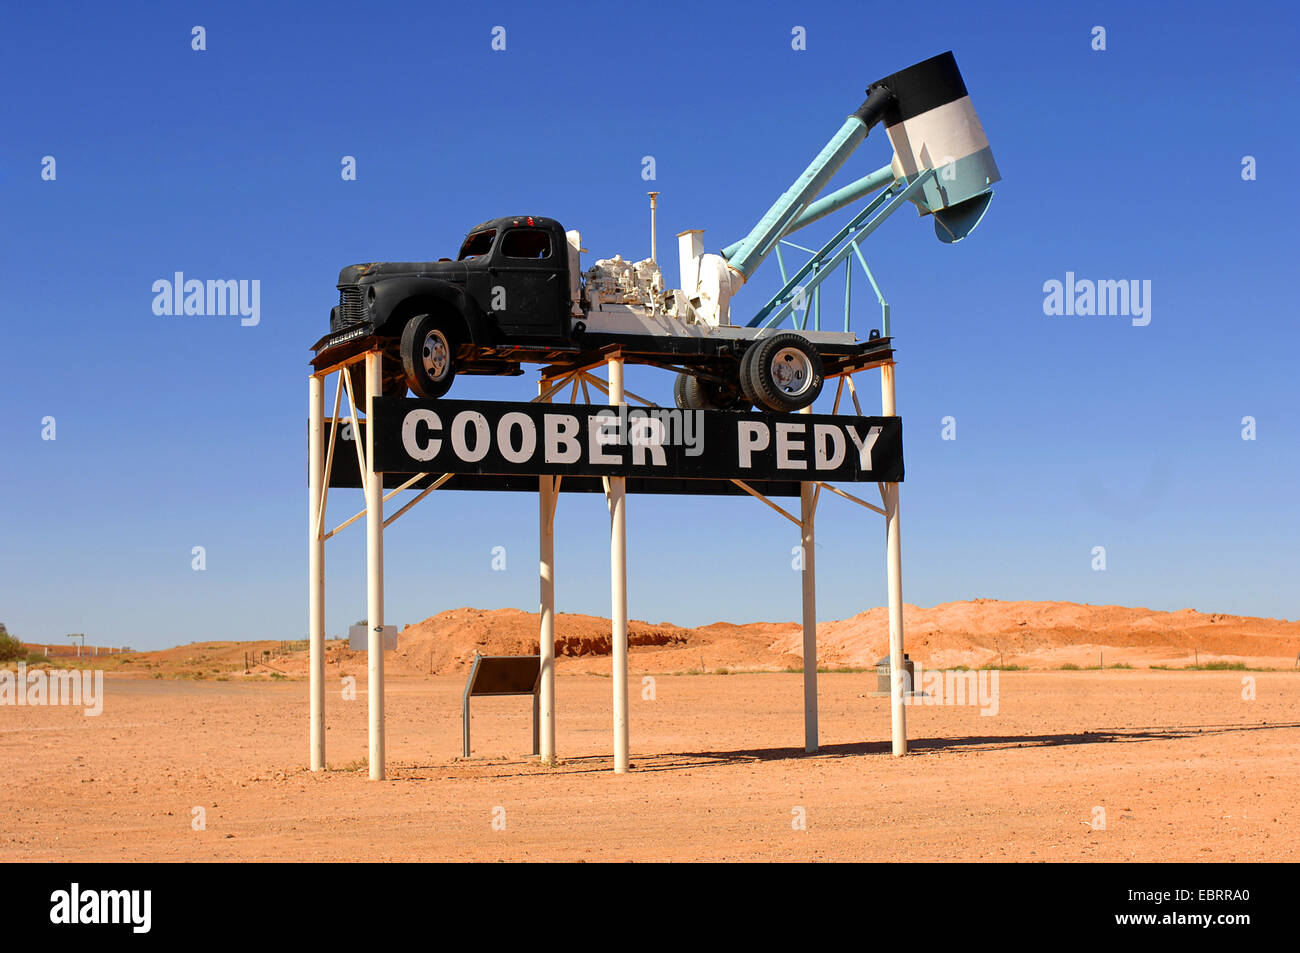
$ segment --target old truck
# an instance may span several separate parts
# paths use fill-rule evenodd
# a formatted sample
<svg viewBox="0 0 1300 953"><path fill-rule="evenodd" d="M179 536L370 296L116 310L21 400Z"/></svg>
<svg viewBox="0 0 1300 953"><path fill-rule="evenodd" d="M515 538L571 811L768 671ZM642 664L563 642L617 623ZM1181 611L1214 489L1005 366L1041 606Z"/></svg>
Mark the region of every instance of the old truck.
<svg viewBox="0 0 1300 953"><path fill-rule="evenodd" d="M674 398L679 407L694 409L750 409L790 412L812 404L825 378L888 358L892 341L875 328L862 340L845 326L844 331L809 327L807 297L818 280L819 268L804 266L746 325L733 324L734 295L786 235L884 188L884 192L846 229L850 240L821 265L839 262L888 214L908 200L934 219L937 235L948 243L966 236L981 219L999 175L952 54L947 52L872 83L862 104L746 237L716 254L705 254L699 229L679 234L679 287L668 287L654 255L634 263L615 256L581 269L582 236L551 218L524 214L488 220L470 230L455 257L423 262L374 262L344 267L338 278L339 303L330 314L330 332L314 344L316 369L337 365L358 353L378 347L384 354L383 394L437 398L446 394L458 374L519 375L523 364L586 366L616 350L625 360L675 371ZM895 153L891 164L819 200L817 196L872 127L883 122ZM363 370L355 369L354 393L363 394ZM782 329L778 320L796 321L802 304L803 321Z"/></svg>

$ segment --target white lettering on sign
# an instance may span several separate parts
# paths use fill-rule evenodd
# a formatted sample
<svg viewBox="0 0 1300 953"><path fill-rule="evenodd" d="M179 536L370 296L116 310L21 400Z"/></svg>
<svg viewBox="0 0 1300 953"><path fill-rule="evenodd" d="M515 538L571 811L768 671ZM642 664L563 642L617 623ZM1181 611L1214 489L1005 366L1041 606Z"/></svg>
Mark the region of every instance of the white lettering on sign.
<svg viewBox="0 0 1300 953"><path fill-rule="evenodd" d="M403 421L401 435L404 449L411 458L418 461L428 461L434 458L441 448L442 440L435 438L430 439L422 445L418 442L416 433L419 423L425 423L430 431L435 432L441 430L441 423L437 414L430 410L420 409L408 413Z"/></svg>
<svg viewBox="0 0 1300 953"><path fill-rule="evenodd" d="M872 450L883 429L879 426L874 426L869 429L865 439L858 435L855 426L846 424L845 428L859 452L859 465L862 470L871 471L871 456Z"/></svg>
<svg viewBox="0 0 1300 953"><path fill-rule="evenodd" d="M740 421L738 425L738 463L741 468L748 469L752 467L752 457L753 453L765 450L770 442L770 434L766 425L760 422Z"/></svg>
<svg viewBox="0 0 1300 953"><path fill-rule="evenodd" d="M477 411L462 411L452 420L451 431L452 447L458 458L469 463L478 462L486 456L490 447L490 435L491 431L485 416ZM476 435L473 449L469 448L466 440L467 428L470 424L474 427Z"/></svg>
<svg viewBox="0 0 1300 953"><path fill-rule="evenodd" d="M554 415L548 413L544 419L544 459L549 464L571 464L577 462L581 455L581 447L577 439L579 424L577 417L569 414Z"/></svg>
<svg viewBox="0 0 1300 953"><path fill-rule="evenodd" d="M603 410L588 419L589 429L589 458L591 463L598 464L616 465L623 462L619 455L605 452L602 448L617 445L621 442L619 417L613 410Z"/></svg>
<svg viewBox="0 0 1300 953"><path fill-rule="evenodd" d="M528 415L520 412L511 412L503 415L497 426L497 441L504 458L512 463L521 464L526 462L533 456L537 442L536 426ZM519 427L521 438L517 446L512 444L511 432L514 427Z"/></svg>
<svg viewBox="0 0 1300 953"><path fill-rule="evenodd" d="M792 435L797 434L802 435L805 429L803 423L778 423L776 427L777 433L776 449L777 453L777 466L782 469L807 469L807 461L802 459L793 459L790 455L792 451L802 452L804 448L804 443L803 439L795 440Z"/></svg>
<svg viewBox="0 0 1300 953"><path fill-rule="evenodd" d="M633 465L645 465L647 453L655 466L667 466L667 459L664 447L666 436L666 428L663 420L657 417L639 416L632 419L630 427L630 435Z"/></svg>
<svg viewBox="0 0 1300 953"><path fill-rule="evenodd" d="M416 472L415 465L461 472L509 473L554 472L553 468L592 467L597 472L626 472L630 467L669 476L706 479L816 479L807 474L837 474L858 480L874 472L873 451L880 445L885 456L898 453L893 439L879 443L889 425L859 418L854 423L780 416L764 419L742 419L720 413L707 418L720 452L735 436L736 456L703 467L686 464L693 448L673 419L653 411L609 407L578 415L557 410L538 413L518 405L514 409L484 411L450 401L437 410L421 407L404 412L399 426L403 459L391 461L394 472ZM381 455L396 452L396 433L382 444ZM703 449L703 428L693 446ZM881 461L887 473L894 461Z"/></svg>
<svg viewBox="0 0 1300 953"><path fill-rule="evenodd" d="M819 470L832 470L840 466L844 459L846 446L842 431L838 426L824 424L814 424L813 433L813 439L815 459L815 468ZM831 446L827 446L828 441Z"/></svg>

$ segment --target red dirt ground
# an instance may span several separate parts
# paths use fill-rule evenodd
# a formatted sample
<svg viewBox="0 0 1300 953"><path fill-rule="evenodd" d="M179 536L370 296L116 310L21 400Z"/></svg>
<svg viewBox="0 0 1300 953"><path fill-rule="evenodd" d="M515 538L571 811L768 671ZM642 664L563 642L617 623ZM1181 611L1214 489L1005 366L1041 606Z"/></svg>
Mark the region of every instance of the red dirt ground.
<svg viewBox="0 0 1300 953"><path fill-rule="evenodd" d="M108 676L104 713L93 719L67 708L0 708L0 860L542 860L731 860L1300 860L1300 677L1285 673L1103 671L1001 674L999 713L988 718L972 707L909 708L913 757L889 756L888 699L873 697L874 673L820 675L822 752L803 755L801 675L656 676L653 701L642 695L643 670L633 664L632 721L633 771L621 777L610 772L610 680L596 675L557 678L558 767L545 768L528 757L530 705L518 697L475 702L475 759L459 760L461 677L392 678L387 691L389 782L366 781L366 695L360 678L356 701L341 700L339 679L331 674L327 703L329 772L307 772L307 685L302 682L202 682ZM1255 678L1257 698L1244 700L1242 678ZM205 830L191 829L196 806L205 810ZM1092 828L1096 807L1105 810L1105 829ZM791 826L799 808L806 814L806 831Z"/></svg>
<svg viewBox="0 0 1300 953"><path fill-rule="evenodd" d="M86 718L78 708L0 706L0 860L733 860L1300 860L1300 675L1293 670L1300 625L1283 621L1123 608L981 601L907 611L908 652L927 666L1097 664L1133 663L1135 670L1000 672L997 714L971 706L914 706L907 709L912 757L889 756L889 709L872 672L819 675L822 749L803 754L802 676L778 671L798 663L799 627L789 623L684 627L632 624L632 773L616 778L611 765L611 681L606 620L560 616L557 709L559 765L545 768L529 756L531 705L523 697L475 701L474 758L460 759L460 701L466 663L474 655L536 651L537 616L515 610L453 610L406 629L387 661L388 782L366 780L366 656L331 641L327 674L328 772L308 772L306 656L298 643L212 643L93 661L108 671L103 715ZM818 627L823 665L868 666L886 650L885 615L874 611ZM1191 662L1241 661L1282 671L1156 671L1139 666ZM346 676L356 676L355 699L343 699ZM204 829L194 829L195 807L204 810ZM245 676L245 653L258 661Z"/></svg>

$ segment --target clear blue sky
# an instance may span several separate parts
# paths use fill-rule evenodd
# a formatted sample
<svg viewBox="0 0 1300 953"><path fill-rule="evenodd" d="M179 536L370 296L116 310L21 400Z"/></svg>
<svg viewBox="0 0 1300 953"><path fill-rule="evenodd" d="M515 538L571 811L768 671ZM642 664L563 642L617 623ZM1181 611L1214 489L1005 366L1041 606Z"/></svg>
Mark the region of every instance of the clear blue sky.
<svg viewBox="0 0 1300 953"><path fill-rule="evenodd" d="M647 188L659 189L665 269L675 278L674 232L701 226L711 250L740 238L860 102L867 82L950 48L955 52L1004 177L984 224L966 243L945 247L908 211L890 220L865 249L892 302L908 476L903 492L904 599L924 605L976 597L1067 600L1298 618L1300 428L1295 289L1297 12L1280 2L1224 15L1218 3L938 4L892 10L864 3L644 4L548 4L11 4L4 17L0 237L6 269L0 427L0 620L29 641L85 632L89 641L149 648L202 638L302 638L306 630L306 386L308 346L326 329L338 268L357 261L430 259L453 253L468 226L497 214L547 214L580 229L593 258L648 256ZM628 502L632 616L688 624L798 617L799 579L789 566L796 530L755 501L634 497ZM537 606L535 496L436 493L387 534L388 622L409 623L450 607ZM820 617L842 618L885 601L882 520L844 501L824 498L819 523ZM608 613L608 521L601 498L564 497L559 511L557 589L561 611ZM191 277L260 279L262 321L153 315L151 283L179 271ZM1152 281L1152 321L1043 315L1043 282L1076 276ZM364 538L360 523L327 544L329 634L364 615ZM536 392L527 377L458 381L453 396L527 399ZM837 183L886 164L891 150L878 130L852 158ZM629 371L629 388L669 403L670 375L644 368ZM734 306L756 310L779 277L769 261ZM331 523L362 507L359 491L332 494ZM855 328L875 326L874 305L862 294ZM358 181L340 180L341 156L357 157ZM207 28L207 51L191 51L193 25ZM657 181L641 180L643 155L657 158ZM957 418L957 441L940 440L945 415ZM490 568L495 545L507 547L507 571ZM791 50L793 27L807 28L807 51ZM56 181L41 181L43 156L56 157ZM1092 571L1093 546L1106 547L1107 571ZM191 547L202 545L208 569L191 571ZM1241 440L1242 417L1257 419L1257 440ZM507 51L490 49L496 25L506 27ZM1257 181L1240 176L1245 155L1257 158ZM57 440L41 440L43 417L56 418ZM1107 29L1105 52L1090 49L1096 25Z"/></svg>

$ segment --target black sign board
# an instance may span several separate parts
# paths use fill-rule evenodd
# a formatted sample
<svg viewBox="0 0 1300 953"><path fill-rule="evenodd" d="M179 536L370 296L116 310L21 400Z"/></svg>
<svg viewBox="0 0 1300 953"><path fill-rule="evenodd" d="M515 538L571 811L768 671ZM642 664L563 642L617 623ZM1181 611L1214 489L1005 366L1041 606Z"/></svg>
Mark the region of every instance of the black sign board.
<svg viewBox="0 0 1300 953"><path fill-rule="evenodd" d="M376 398L374 408L376 469L386 473L445 473L505 476L556 474L589 477L616 476L667 481L696 480L883 482L903 481L901 421L898 417L748 413L596 405ZM335 449L336 466L344 446Z"/></svg>
<svg viewBox="0 0 1300 953"><path fill-rule="evenodd" d="M517 695L532 694L536 691L540 672L540 656L477 656L466 686L466 694L472 696Z"/></svg>

